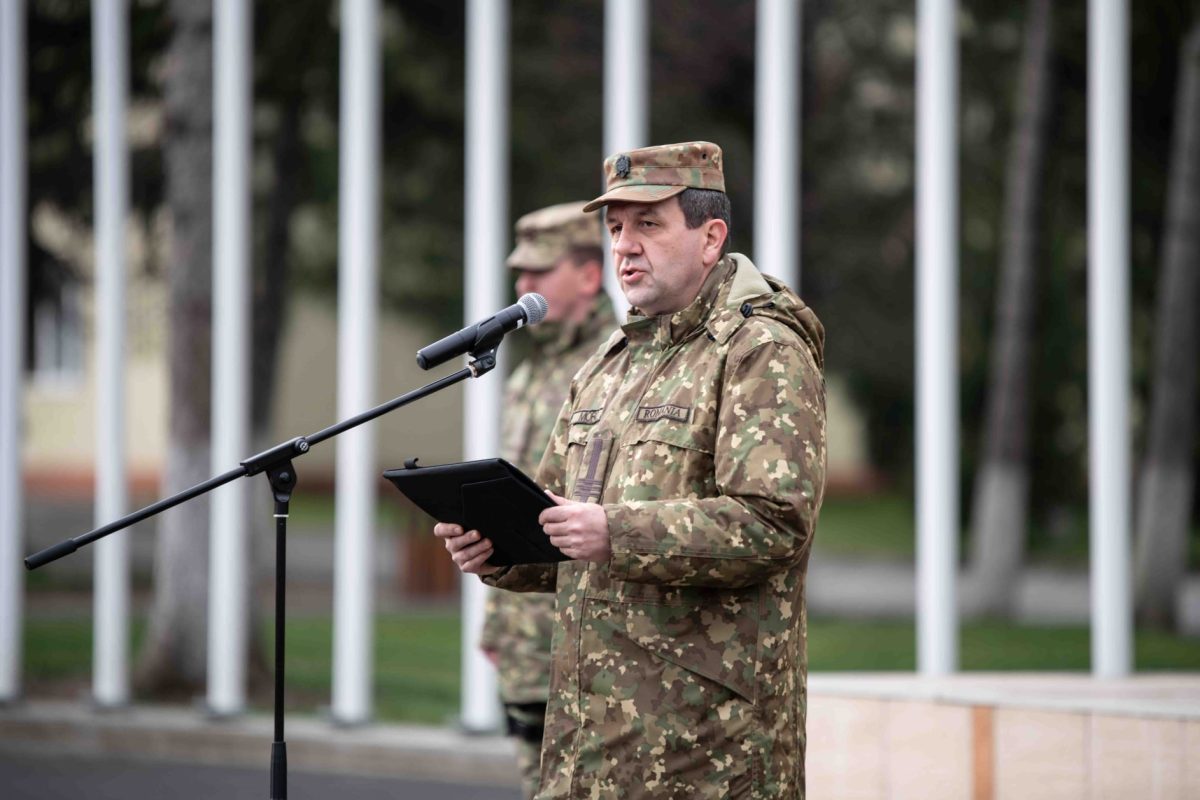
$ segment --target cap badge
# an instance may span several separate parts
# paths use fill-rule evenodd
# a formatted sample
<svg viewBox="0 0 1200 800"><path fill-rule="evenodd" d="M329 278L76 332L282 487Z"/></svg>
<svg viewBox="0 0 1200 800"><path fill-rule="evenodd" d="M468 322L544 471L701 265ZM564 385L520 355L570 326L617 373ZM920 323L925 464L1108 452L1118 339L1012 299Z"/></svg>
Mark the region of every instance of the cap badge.
<svg viewBox="0 0 1200 800"><path fill-rule="evenodd" d="M615 173L618 177L623 179L629 177L631 166L630 158L626 155L622 154L617 159L615 165Z"/></svg>

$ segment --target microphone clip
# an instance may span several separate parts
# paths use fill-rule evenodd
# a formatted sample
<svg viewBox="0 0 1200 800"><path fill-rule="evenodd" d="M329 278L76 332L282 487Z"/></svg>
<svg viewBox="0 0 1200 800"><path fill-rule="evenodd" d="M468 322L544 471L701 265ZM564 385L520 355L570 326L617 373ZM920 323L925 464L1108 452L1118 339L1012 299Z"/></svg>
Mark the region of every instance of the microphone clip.
<svg viewBox="0 0 1200 800"><path fill-rule="evenodd" d="M475 351L470 354L471 359L467 368L472 372L472 377L477 378L485 374L495 368L497 361L496 354L496 350L494 346L489 349L482 349Z"/></svg>

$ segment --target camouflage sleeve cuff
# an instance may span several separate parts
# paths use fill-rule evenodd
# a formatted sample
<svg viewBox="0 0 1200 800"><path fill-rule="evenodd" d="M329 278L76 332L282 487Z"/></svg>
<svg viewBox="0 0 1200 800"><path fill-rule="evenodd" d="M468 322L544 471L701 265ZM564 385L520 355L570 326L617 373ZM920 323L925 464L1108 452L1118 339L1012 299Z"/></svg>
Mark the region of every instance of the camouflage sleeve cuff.
<svg viewBox="0 0 1200 800"><path fill-rule="evenodd" d="M497 588L503 588L500 583L504 578L514 567L502 567L497 572L486 575L480 575L479 578L484 584Z"/></svg>
<svg viewBox="0 0 1200 800"><path fill-rule="evenodd" d="M480 576L483 583L493 587L518 592L555 592L557 578L557 564L525 564L501 568L498 572L485 576Z"/></svg>
<svg viewBox="0 0 1200 800"><path fill-rule="evenodd" d="M628 579L635 560L634 540L637 536L638 514L629 504L604 504L604 508L607 520L611 552L609 567L610 572L613 577L624 580Z"/></svg>
<svg viewBox="0 0 1200 800"><path fill-rule="evenodd" d="M668 549L653 544L647 540L646 533L658 521L664 506L663 502L633 503L608 504L604 506L608 523L610 546L612 553L609 564L610 575L620 580L669 584L681 584L692 583L684 576L694 572L696 564L712 562L712 555L695 551L687 556L671 555ZM686 561L688 568L680 570Z"/></svg>
<svg viewBox="0 0 1200 800"><path fill-rule="evenodd" d="M745 586L765 580L778 571L790 568L806 551L809 537L786 526L764 524L758 514L732 498L717 497L697 500L636 502L605 505L612 554L609 563L610 575L619 580L677 586ZM672 530L687 531L690 538L685 540L673 534ZM732 530L739 532L735 538L727 533Z"/></svg>

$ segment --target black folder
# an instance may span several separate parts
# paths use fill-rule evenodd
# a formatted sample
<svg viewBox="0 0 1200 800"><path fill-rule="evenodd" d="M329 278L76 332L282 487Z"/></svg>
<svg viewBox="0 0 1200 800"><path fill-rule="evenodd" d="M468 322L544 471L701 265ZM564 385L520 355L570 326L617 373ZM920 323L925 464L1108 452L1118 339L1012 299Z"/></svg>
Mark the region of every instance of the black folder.
<svg viewBox="0 0 1200 800"><path fill-rule="evenodd" d="M532 479L503 459L491 459L431 466L416 466L416 459L409 459L405 468L386 470L383 475L420 508L437 521L460 524L466 530L477 530L493 543L493 553L487 563L496 566L565 561L569 558L552 545L537 520L541 511L554 505L553 500Z"/></svg>

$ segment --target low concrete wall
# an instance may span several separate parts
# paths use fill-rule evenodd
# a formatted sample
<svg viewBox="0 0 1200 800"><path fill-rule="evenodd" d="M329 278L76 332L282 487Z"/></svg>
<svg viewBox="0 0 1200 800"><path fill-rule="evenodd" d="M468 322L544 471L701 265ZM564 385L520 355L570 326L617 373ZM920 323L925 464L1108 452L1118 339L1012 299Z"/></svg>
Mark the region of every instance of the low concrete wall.
<svg viewBox="0 0 1200 800"><path fill-rule="evenodd" d="M909 675L814 675L810 681L807 766L809 800L940 800L1073 800L1182 800L1200 797L1200 675L1139 676L1119 681L1101 681L1078 675L989 675L928 680Z"/></svg>

